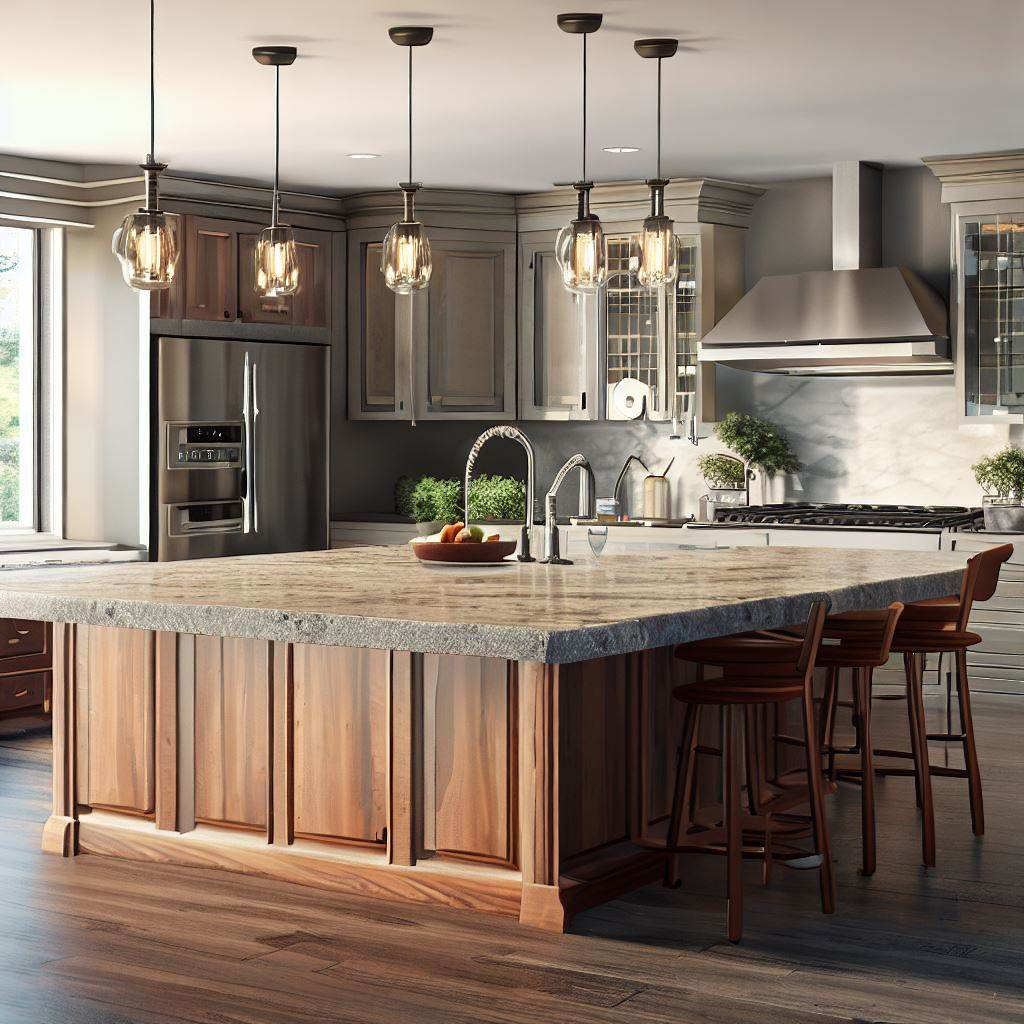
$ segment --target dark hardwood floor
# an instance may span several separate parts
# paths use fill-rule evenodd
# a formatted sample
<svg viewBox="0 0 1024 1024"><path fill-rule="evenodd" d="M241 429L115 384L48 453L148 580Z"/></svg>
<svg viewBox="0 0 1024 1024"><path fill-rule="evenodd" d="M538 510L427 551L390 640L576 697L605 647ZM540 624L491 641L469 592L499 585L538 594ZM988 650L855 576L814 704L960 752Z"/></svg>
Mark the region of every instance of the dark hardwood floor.
<svg viewBox="0 0 1024 1024"><path fill-rule="evenodd" d="M135 864L88 856L66 861L39 853L40 830L50 802L49 737L44 733L0 738L0 1020L5 1024L180 1024L295 1024L378 1021L411 1024L501 1022L658 1022L662 1024L827 1024L834 1021L939 1024L1024 1022L1024 699L978 696L976 722L985 786L988 834L978 841L971 834L965 784L936 778L938 867L927 873L919 864L919 837L911 779L891 778L879 782L878 872L871 880L859 876L859 794L845 786L830 802L839 884L839 909L833 918L820 915L815 873L778 870L772 888L757 886L758 864L748 864L744 943L735 947L724 941L723 862L695 856L684 861L685 888L674 893L654 886L580 916L568 936L523 931L514 923L469 912L402 906L214 872ZM903 704L877 704L879 743L903 736Z"/></svg>

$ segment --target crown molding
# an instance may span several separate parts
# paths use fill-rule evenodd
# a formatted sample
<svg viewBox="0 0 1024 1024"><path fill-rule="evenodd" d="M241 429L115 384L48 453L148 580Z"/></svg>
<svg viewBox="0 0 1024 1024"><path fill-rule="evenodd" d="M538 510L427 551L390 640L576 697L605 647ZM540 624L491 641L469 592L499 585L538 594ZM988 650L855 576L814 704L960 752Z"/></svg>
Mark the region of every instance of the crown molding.
<svg viewBox="0 0 1024 1024"><path fill-rule="evenodd" d="M941 182L941 201L948 203L967 202L981 200L1019 199L1024 197L1024 149L983 153L924 157L922 161Z"/></svg>

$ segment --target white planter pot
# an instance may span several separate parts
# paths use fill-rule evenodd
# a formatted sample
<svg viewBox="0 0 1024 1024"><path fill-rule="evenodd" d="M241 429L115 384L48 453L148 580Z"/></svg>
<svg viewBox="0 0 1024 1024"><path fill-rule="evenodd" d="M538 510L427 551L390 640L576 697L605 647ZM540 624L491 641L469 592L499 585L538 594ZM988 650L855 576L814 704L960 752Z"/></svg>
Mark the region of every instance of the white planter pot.
<svg viewBox="0 0 1024 1024"><path fill-rule="evenodd" d="M989 531L1015 533L1024 533L1024 505L1017 503L990 501L986 500L983 504L985 529Z"/></svg>

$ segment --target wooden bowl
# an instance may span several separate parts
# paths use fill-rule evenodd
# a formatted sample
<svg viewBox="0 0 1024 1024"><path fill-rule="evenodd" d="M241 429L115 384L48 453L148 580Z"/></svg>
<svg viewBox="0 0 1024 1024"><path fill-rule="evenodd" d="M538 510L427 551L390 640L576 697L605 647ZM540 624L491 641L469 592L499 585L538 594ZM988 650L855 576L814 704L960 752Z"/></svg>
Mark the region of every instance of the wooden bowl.
<svg viewBox="0 0 1024 1024"><path fill-rule="evenodd" d="M412 540L410 545L418 558L425 561L455 563L469 563L480 564L501 562L517 549L517 541L504 541L448 543Z"/></svg>

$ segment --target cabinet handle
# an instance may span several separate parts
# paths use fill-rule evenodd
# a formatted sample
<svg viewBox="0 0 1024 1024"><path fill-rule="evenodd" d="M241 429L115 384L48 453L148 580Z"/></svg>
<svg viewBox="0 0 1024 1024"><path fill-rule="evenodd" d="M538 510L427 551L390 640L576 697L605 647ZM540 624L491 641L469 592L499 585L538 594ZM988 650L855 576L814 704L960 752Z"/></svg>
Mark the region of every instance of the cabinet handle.
<svg viewBox="0 0 1024 1024"><path fill-rule="evenodd" d="M30 629L26 628L24 629L19 627L15 627L15 631L21 636L25 636L30 633Z"/></svg>
<svg viewBox="0 0 1024 1024"><path fill-rule="evenodd" d="M30 691L28 689L24 689L20 691L15 693L14 696L15 699L26 697Z"/></svg>
<svg viewBox="0 0 1024 1024"><path fill-rule="evenodd" d="M7 643L10 645L14 645L20 643L21 641L20 637L11 637L13 638L8 638Z"/></svg>
<svg viewBox="0 0 1024 1024"><path fill-rule="evenodd" d="M229 310L225 310L223 315L225 319L231 319L231 315Z"/></svg>

